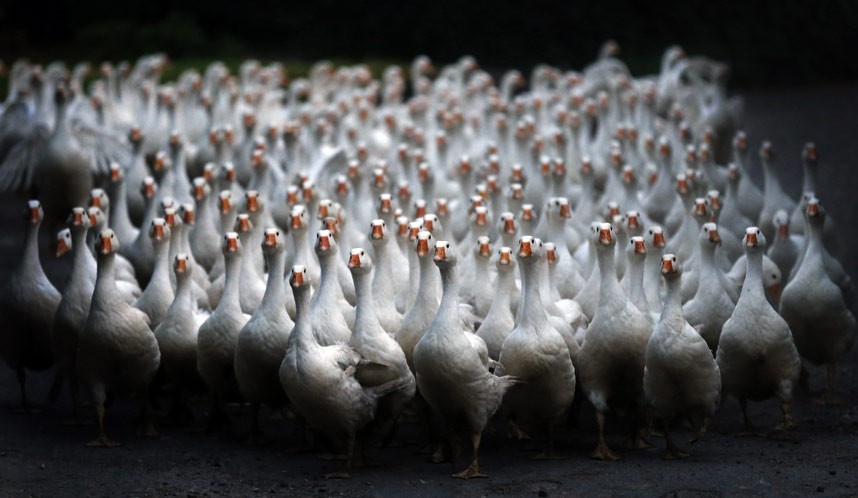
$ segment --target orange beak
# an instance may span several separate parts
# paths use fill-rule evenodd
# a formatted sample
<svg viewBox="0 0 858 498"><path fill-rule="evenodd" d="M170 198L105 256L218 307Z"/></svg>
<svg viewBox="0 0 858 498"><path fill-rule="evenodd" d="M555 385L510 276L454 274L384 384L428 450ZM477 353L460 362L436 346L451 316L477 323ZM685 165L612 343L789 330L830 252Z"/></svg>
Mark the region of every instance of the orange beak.
<svg viewBox="0 0 858 498"><path fill-rule="evenodd" d="M259 210L258 201L258 195L254 192L248 192L246 195L246 200L247 208L249 212L255 212Z"/></svg>
<svg viewBox="0 0 858 498"><path fill-rule="evenodd" d="M808 161L812 161L813 162L817 161L817 150L815 144L810 143L806 147L806 156Z"/></svg>
<svg viewBox="0 0 858 498"><path fill-rule="evenodd" d="M382 240L384 235L383 230L383 226L380 224L373 224L371 228L371 234L370 232L371 239L376 240Z"/></svg>
<svg viewBox="0 0 858 498"><path fill-rule="evenodd" d="M293 206L297 204L298 204L297 190L289 190L287 193L287 204Z"/></svg>
<svg viewBox="0 0 858 498"><path fill-rule="evenodd" d="M511 264L511 260L510 251L506 248L504 248L508 250L501 250L499 256L499 264L504 265L509 265Z"/></svg>
<svg viewBox="0 0 858 498"><path fill-rule="evenodd" d="M187 208L183 210L183 222L188 225L195 225L195 213L193 209ZM191 205L185 205L189 207Z"/></svg>
<svg viewBox="0 0 858 498"><path fill-rule="evenodd" d="M490 257L491 253L491 251L490 246L488 242L481 242L479 248L479 255L483 257Z"/></svg>
<svg viewBox="0 0 858 498"><path fill-rule="evenodd" d="M380 205L379 210L383 213L390 213L392 210L392 205L390 197L385 196L380 199Z"/></svg>
<svg viewBox="0 0 858 498"><path fill-rule="evenodd" d="M225 214L229 213L232 209L231 202L229 198L227 197L221 197L220 200L220 204L221 214Z"/></svg>
<svg viewBox="0 0 858 498"><path fill-rule="evenodd" d="M424 215L423 225L423 229L427 231L432 232L434 231L434 221L430 218L426 218Z"/></svg>
<svg viewBox="0 0 858 498"><path fill-rule="evenodd" d="M604 245L609 245L612 241L611 229L605 228L600 228L599 233L599 242Z"/></svg>
<svg viewBox="0 0 858 498"><path fill-rule="evenodd" d="M154 196L155 194L156 186L155 188L155 183L152 181L145 181L143 188L143 194L146 198L150 198Z"/></svg>
<svg viewBox="0 0 858 498"><path fill-rule="evenodd" d="M438 199L436 203L436 211L439 216L448 216L448 205L446 199Z"/></svg>
<svg viewBox="0 0 858 498"><path fill-rule="evenodd" d="M662 261L661 274L673 273L673 262L671 256L665 256Z"/></svg>
<svg viewBox="0 0 858 498"><path fill-rule="evenodd" d="M747 232L746 235L747 242L747 246L752 247L756 247L758 246L757 235L755 232Z"/></svg>
<svg viewBox="0 0 858 498"><path fill-rule="evenodd" d="M92 195L90 199L90 206L102 208L101 197L97 195L96 195Z"/></svg>
<svg viewBox="0 0 858 498"><path fill-rule="evenodd" d="M656 247L660 248L664 248L666 244L665 239L663 232L657 232L653 234L653 243Z"/></svg>
<svg viewBox="0 0 858 498"><path fill-rule="evenodd" d="M238 239L237 235L233 233L228 235L226 241L226 252L233 253L237 253L239 249L238 246Z"/></svg>
<svg viewBox="0 0 858 498"><path fill-rule="evenodd" d="M814 217L819 215L819 206L817 202L810 202L807 207L807 212L808 216Z"/></svg>
<svg viewBox="0 0 858 498"><path fill-rule="evenodd" d="M261 165L262 163L263 152L260 150L255 150L252 155L252 166L257 167Z"/></svg>
<svg viewBox="0 0 858 498"><path fill-rule="evenodd" d="M787 239L789 236L789 225L785 223L784 224L780 224L778 227L778 234L781 239Z"/></svg>
<svg viewBox="0 0 858 498"><path fill-rule="evenodd" d="M275 247L277 244L277 235L276 231L270 230L265 232L265 237L263 243L264 247Z"/></svg>
<svg viewBox="0 0 858 498"><path fill-rule="evenodd" d="M206 195L205 190L205 185L203 184L196 184L194 187L194 198L199 201L204 199Z"/></svg>
<svg viewBox="0 0 858 498"><path fill-rule="evenodd" d="M706 204L702 201L697 201L699 202L695 202L694 211L695 216L701 217L706 216L707 212Z"/></svg>
<svg viewBox="0 0 858 498"><path fill-rule="evenodd" d="M624 169L623 174L623 182L627 184L632 183L634 180L634 171L630 168L628 169Z"/></svg>
<svg viewBox="0 0 858 498"><path fill-rule="evenodd" d="M523 198L523 189L521 185L520 184L516 184L512 186L511 196L513 199L520 200Z"/></svg>
<svg viewBox="0 0 858 498"><path fill-rule="evenodd" d="M634 250L635 254L646 254L646 246L644 240L641 238L637 238L637 236L633 242L634 244Z"/></svg>
<svg viewBox="0 0 858 498"><path fill-rule="evenodd" d="M156 155L155 161L153 167L155 171L160 171L164 169L164 166L166 158L164 154L160 152Z"/></svg>
<svg viewBox="0 0 858 498"><path fill-rule="evenodd" d="M530 257L533 255L532 246L532 240L521 240L519 243L518 257Z"/></svg>
<svg viewBox="0 0 858 498"><path fill-rule="evenodd" d="M95 226L97 223L97 218L95 214L91 212L89 212L88 215L90 226Z"/></svg>
<svg viewBox="0 0 858 498"><path fill-rule="evenodd" d="M66 242L65 237L64 238L60 233L57 240L56 257L58 258L69 252L71 248L70 248L68 243Z"/></svg>
<svg viewBox="0 0 858 498"><path fill-rule="evenodd" d="M397 194L400 199L406 199L410 198L411 194L410 187L406 184L404 184L400 186L398 190L398 194Z"/></svg>
<svg viewBox="0 0 858 498"><path fill-rule="evenodd" d="M688 184L687 179L683 178L681 178L677 180L677 190L680 194L684 194L688 192Z"/></svg>
<svg viewBox="0 0 858 498"><path fill-rule="evenodd" d="M237 227L239 232L245 233L251 231L252 227L251 222L248 216L244 215L239 215L236 221L238 226Z"/></svg>
<svg viewBox="0 0 858 498"><path fill-rule="evenodd" d="M318 249L323 252L326 251L330 250L331 247L330 243L330 239L328 235L321 235L320 237L319 235L318 245Z"/></svg>
<svg viewBox="0 0 858 498"><path fill-rule="evenodd" d="M167 223L170 227L174 227L176 223L176 221L175 210L171 209L164 213L164 218Z"/></svg>
<svg viewBox="0 0 858 498"><path fill-rule="evenodd" d="M290 280L292 287L298 288L304 286L304 276L302 271L297 272L293 270Z"/></svg>
<svg viewBox="0 0 858 498"><path fill-rule="evenodd" d="M709 241L713 243L720 243L721 239L717 229L711 229L709 233Z"/></svg>
<svg viewBox="0 0 858 498"><path fill-rule="evenodd" d="M620 215L620 212L619 207L616 203L612 203L610 204L609 205L609 216L612 220L615 217Z"/></svg>
<svg viewBox="0 0 858 498"><path fill-rule="evenodd" d="M720 197L716 195L708 196L708 200L711 208L715 211L721 210L720 209Z"/></svg>
<svg viewBox="0 0 858 498"><path fill-rule="evenodd" d="M101 246L100 253L105 255L110 253L112 250L112 244L110 236L101 236Z"/></svg>
<svg viewBox="0 0 858 498"><path fill-rule="evenodd" d="M359 268L361 265L361 261L360 254L358 253L353 253L349 255L348 266L350 268Z"/></svg>
<svg viewBox="0 0 858 498"><path fill-rule="evenodd" d="M447 260L446 249L446 245L439 241L435 247L435 253L432 259L437 262L443 262Z"/></svg>
<svg viewBox="0 0 858 498"><path fill-rule="evenodd" d="M514 218L510 217L510 218L504 220L503 227L504 234L505 233L510 234L514 234L516 231L515 221Z"/></svg>
<svg viewBox="0 0 858 498"><path fill-rule="evenodd" d="M546 259L549 264L555 264L557 261L557 256L556 249L554 248L547 248L546 251Z"/></svg>
<svg viewBox="0 0 858 498"><path fill-rule="evenodd" d="M83 225L83 215L84 211L81 209L75 209L72 213L72 224L75 226L79 226Z"/></svg>
<svg viewBox="0 0 858 498"><path fill-rule="evenodd" d="M533 207L529 205L526 205L522 207L522 219L526 221L530 221L534 219L534 216Z"/></svg>
<svg viewBox="0 0 858 498"><path fill-rule="evenodd" d="M572 214L571 213L571 209L568 203L565 203L560 205L559 214L562 218L571 218Z"/></svg>
<svg viewBox="0 0 858 498"><path fill-rule="evenodd" d="M301 228L302 228L303 224L302 221L301 216L297 215L292 215L291 217L291 221L290 226L293 230L297 230Z"/></svg>
<svg viewBox="0 0 858 498"><path fill-rule="evenodd" d="M122 178L122 174L121 170L119 166L115 164L113 164L110 168L110 181L113 183L117 182Z"/></svg>
<svg viewBox="0 0 858 498"><path fill-rule="evenodd" d="M782 291L782 285L779 283L769 285L766 289L775 302L779 302L781 297Z"/></svg>
<svg viewBox="0 0 858 498"><path fill-rule="evenodd" d="M481 209L476 212L476 214L475 223L479 226L485 226L487 223L487 214L485 210Z"/></svg>
<svg viewBox="0 0 858 498"><path fill-rule="evenodd" d="M428 244L428 240L424 239L418 239L416 246L416 252L420 258L428 254L429 248Z"/></svg>
<svg viewBox="0 0 858 498"><path fill-rule="evenodd" d="M175 258L174 269L176 273L185 273L187 270L187 259L178 256Z"/></svg>
<svg viewBox="0 0 858 498"><path fill-rule="evenodd" d="M638 216L635 214L627 214L627 221L628 227L630 230L634 230L638 229L640 225L639 224Z"/></svg>
<svg viewBox="0 0 858 498"><path fill-rule="evenodd" d="M165 236L164 225L159 223L153 225L151 234L153 238L157 241L162 240Z"/></svg>
<svg viewBox="0 0 858 498"><path fill-rule="evenodd" d="M336 187L336 192L338 196L346 196L348 193L348 183L345 181L338 181Z"/></svg>

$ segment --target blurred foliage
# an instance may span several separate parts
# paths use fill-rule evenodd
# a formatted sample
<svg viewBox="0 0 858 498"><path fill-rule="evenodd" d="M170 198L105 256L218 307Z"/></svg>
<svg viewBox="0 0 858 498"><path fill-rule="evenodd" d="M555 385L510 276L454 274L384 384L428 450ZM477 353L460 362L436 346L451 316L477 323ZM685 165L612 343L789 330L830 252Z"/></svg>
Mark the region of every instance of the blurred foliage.
<svg viewBox="0 0 858 498"><path fill-rule="evenodd" d="M826 1L768 0L753 2L614 0L587 3L561 0L532 0L528 2L499 2L495 0L408 0L353 1L321 0L302 2L267 0L230 1L176 0L170 3L100 0L49 5L22 0L0 1L0 57L7 59L26 56L42 61L52 58L102 60L132 59L146 52L164 51L177 60L236 59L251 55L270 60L307 61L328 57L346 61L377 59L406 61L423 52L439 62L449 62L468 52L487 67L517 67L525 70L542 61L566 68L580 68L593 59L604 39L614 38L622 45L622 57L636 75L657 72L662 51L675 42L692 54L703 54L732 63L734 83L743 86L782 86L858 77L858 64L852 63L853 51L858 45L858 1Z"/></svg>

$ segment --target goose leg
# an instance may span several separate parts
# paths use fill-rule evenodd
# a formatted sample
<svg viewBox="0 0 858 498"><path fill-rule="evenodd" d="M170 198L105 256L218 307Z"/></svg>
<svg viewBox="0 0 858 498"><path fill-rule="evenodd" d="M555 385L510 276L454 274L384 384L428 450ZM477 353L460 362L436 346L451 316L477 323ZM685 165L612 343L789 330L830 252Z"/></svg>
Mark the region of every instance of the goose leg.
<svg viewBox="0 0 858 498"><path fill-rule="evenodd" d="M819 397L813 400L815 404L830 405L838 405L842 403L842 401L834 395L835 391L836 376L837 372L835 363L829 363L827 366L827 384L826 391Z"/></svg>
<svg viewBox="0 0 858 498"><path fill-rule="evenodd" d="M704 419L700 429L697 436L689 441L692 445L700 441L705 441L707 438L707 434L709 426L711 422L711 417L707 415Z"/></svg>
<svg viewBox="0 0 858 498"><path fill-rule="evenodd" d="M489 476L487 474L480 472L479 468L478 457L479 450L481 439L481 433L477 432L477 433L472 434L473 458L468 468L460 472L452 474L452 477L464 479L477 478L484 478Z"/></svg>
<svg viewBox="0 0 858 498"><path fill-rule="evenodd" d="M260 445L270 443L269 439L265 437L259 426L260 403L251 403L251 427L250 432L244 442L250 445Z"/></svg>
<svg viewBox="0 0 858 498"><path fill-rule="evenodd" d="M603 412L596 411L596 418L599 434L599 441L597 446L591 455L591 458L601 460L618 460L620 457L609 448L604 437L604 429L605 421Z"/></svg>
<svg viewBox="0 0 858 498"><path fill-rule="evenodd" d="M745 436L765 436L765 434L760 432L753 426L747 413L747 399L743 398L740 398L739 401L742 413L744 425L744 429L736 435L741 437Z"/></svg>
<svg viewBox="0 0 858 498"><path fill-rule="evenodd" d="M29 413L31 408L28 398L26 390L26 372L23 366L19 366L16 370L17 379L19 383L20 393L21 399L19 408L16 411L20 413Z"/></svg>
<svg viewBox="0 0 858 498"><path fill-rule="evenodd" d="M103 402L96 403L96 411L98 419L99 431L99 436L94 440L87 443L87 447L99 447L112 448L120 445L120 443L112 440L107 436L104 427L105 407Z"/></svg>
<svg viewBox="0 0 858 498"><path fill-rule="evenodd" d="M350 471L352 464L352 460L356 438L356 433L351 433L347 442L346 463L346 469L324 475L325 479L346 479L351 477Z"/></svg>
<svg viewBox="0 0 858 498"><path fill-rule="evenodd" d="M669 460L678 459L682 459L686 458L690 456L689 454L680 450L673 441L670 435L669 430L669 422L665 421L663 425L667 448L667 452L664 457L664 459Z"/></svg>
<svg viewBox="0 0 858 498"><path fill-rule="evenodd" d="M775 431L784 431L796 427L797 423L791 414L791 406L789 401L783 400L780 404L783 415L783 419L781 423L777 424L774 428Z"/></svg>

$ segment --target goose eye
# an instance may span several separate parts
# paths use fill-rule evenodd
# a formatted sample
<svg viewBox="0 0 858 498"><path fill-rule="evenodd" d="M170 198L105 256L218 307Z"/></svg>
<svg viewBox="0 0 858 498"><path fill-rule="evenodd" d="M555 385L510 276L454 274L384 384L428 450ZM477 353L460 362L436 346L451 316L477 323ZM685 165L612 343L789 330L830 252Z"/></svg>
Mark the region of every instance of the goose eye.
<svg viewBox="0 0 858 498"><path fill-rule="evenodd" d="M446 248L450 248L450 244L446 244Z"/></svg>
<svg viewBox="0 0 858 498"><path fill-rule="evenodd" d="M114 234L111 234L111 239L115 238Z"/></svg>
<svg viewBox="0 0 858 498"><path fill-rule="evenodd" d="M772 274L772 278L774 279L777 278L776 274Z"/></svg>
<svg viewBox="0 0 858 498"><path fill-rule="evenodd" d="M676 258L676 257L674 257L672 258L675 263L677 259Z"/></svg>

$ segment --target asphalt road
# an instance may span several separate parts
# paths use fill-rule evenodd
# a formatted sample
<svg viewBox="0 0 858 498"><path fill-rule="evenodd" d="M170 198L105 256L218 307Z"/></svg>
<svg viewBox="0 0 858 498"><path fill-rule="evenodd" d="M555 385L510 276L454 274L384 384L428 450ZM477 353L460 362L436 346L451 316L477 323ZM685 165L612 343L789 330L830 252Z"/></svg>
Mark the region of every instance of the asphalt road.
<svg viewBox="0 0 858 498"><path fill-rule="evenodd" d="M125 444L112 450L90 449L83 444L95 435L95 426L73 427L61 425L69 413L67 397L50 406L45 401L52 376L32 375L27 387L44 412L34 415L14 414L19 392L12 370L0 366L0 497L39 496L501 496L757 496L858 495L858 354L854 349L839 368L838 395L844 399L843 405L826 407L811 404L809 394L797 393L795 401L796 429L783 434L746 438L734 436L741 426L737 403L730 398L716 416L709 440L696 444L693 456L685 461L662 461L663 439L653 438L656 450L621 450L621 462L597 462L587 458L595 445L595 428L589 411L582 415L578 426L559 435L558 449L569 458L536 462L519 442L508 440L500 423L484 436L481 465L491 478L464 482L450 478L450 464L432 464L411 445L369 451L382 465L359 468L350 481L324 481L321 474L337 469L340 463L320 460L312 453L294 452L303 442L293 423L270 419L262 424L273 443L254 447L241 442L251 420L246 412L232 415L232 429L212 434L193 433L181 427L162 425L159 439L138 439L133 430L136 400L118 400L108 414L109 433ZM805 141L812 140L818 144L822 174L818 196L842 228L844 265L856 280L855 245L858 239L850 223L858 217L857 179L853 169L858 164L858 85L746 93L746 131L755 149L764 138L772 141L779 153L778 166L787 191L797 196L801 180L799 154ZM19 247L20 213L12 199L1 199L0 224L7 234L0 238L0 279L14 265ZM774 402L752 404L750 413L759 427L772 427L780 413ZM619 449L626 432L622 422L609 419L609 443ZM814 391L822 388L824 372L814 369L811 380ZM687 449L691 431L679 431L676 439ZM403 431L406 440L419 436L411 424ZM58 275L56 264L49 263L48 272ZM464 454L458 468L467 464Z"/></svg>

